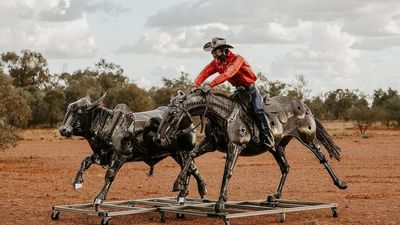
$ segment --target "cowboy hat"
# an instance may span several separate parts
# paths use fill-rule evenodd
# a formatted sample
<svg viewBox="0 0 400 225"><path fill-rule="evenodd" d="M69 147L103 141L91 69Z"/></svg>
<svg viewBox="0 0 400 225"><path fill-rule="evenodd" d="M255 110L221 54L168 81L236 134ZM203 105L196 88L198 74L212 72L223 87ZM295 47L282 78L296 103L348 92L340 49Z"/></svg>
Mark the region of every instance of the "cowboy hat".
<svg viewBox="0 0 400 225"><path fill-rule="evenodd" d="M214 37L211 42L207 42L204 46L203 49L206 51L211 51L219 47L232 48L234 47L226 43L226 40L224 38Z"/></svg>

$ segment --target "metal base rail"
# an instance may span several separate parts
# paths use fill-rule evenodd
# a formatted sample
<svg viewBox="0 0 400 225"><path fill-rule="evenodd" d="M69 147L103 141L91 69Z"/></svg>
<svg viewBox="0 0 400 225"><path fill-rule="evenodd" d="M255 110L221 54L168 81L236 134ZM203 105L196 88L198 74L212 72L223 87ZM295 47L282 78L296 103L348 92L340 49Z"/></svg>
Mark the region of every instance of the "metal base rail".
<svg viewBox="0 0 400 225"><path fill-rule="evenodd" d="M58 220L61 212L69 212L80 213L92 216L102 217L101 225L111 225L110 219L115 216L118 216L156 212L160 213L160 222L165 223L166 218L165 213L175 213L178 218L182 218L186 215L191 215L212 218L222 219L224 225L230 225L229 219L235 218L276 214L280 214L280 222L284 222L286 217L286 213L331 208L333 217L338 218L337 203L327 203L308 201L302 201L279 199L258 200L244 201L234 201L225 203L225 210L221 213L214 213L214 207L215 201L189 198L186 199L185 205L180 205L174 197L164 197L162 198L154 198L134 200L106 202L100 205L95 206L92 204L80 204L53 206L53 211L50 217L54 220Z"/></svg>
<svg viewBox="0 0 400 225"><path fill-rule="evenodd" d="M51 220L59 220L60 214L62 212L68 212L84 214L90 216L96 216L102 218L101 225L111 225L110 218L117 216L122 216L127 215L140 214L152 212L159 212L159 207L163 207L180 206L177 202L176 197L164 197L160 198L153 198L134 200L115 201L111 201L105 202L99 205L94 205L93 203L64 205L53 206L52 209ZM185 205L190 205L204 203L204 201L200 199L186 198ZM181 214L177 214L178 219L184 216ZM161 215L161 220L163 219Z"/></svg>
<svg viewBox="0 0 400 225"><path fill-rule="evenodd" d="M221 213L214 213L214 203L207 203L201 204L170 207L163 207L159 208L160 211L166 213L177 213L185 215L191 215L222 219L224 225L230 225L229 219L235 218L266 215L280 214L280 222L284 222L286 218L286 213L293 212L305 211L331 208L333 217L338 218L337 203L327 203L306 201L302 201L278 199L273 200L269 199L270 200L257 200L247 201L229 202L225 203L225 210Z"/></svg>

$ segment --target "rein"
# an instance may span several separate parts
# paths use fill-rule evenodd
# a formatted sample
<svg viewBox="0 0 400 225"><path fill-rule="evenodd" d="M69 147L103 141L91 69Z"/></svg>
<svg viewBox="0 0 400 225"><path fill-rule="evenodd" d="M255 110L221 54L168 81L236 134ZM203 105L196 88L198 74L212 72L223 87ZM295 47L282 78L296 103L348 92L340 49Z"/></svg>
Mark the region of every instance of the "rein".
<svg viewBox="0 0 400 225"><path fill-rule="evenodd" d="M190 128L190 127L183 130L179 131L178 132L174 134L175 138L180 137L178 136L186 135L186 134L191 132L195 130L200 124L201 126L201 133L203 132L204 124L204 117L206 116L209 106L209 102L207 96L205 97L206 101L206 107L202 116L200 116L201 120L194 128ZM183 110L186 115L191 119L192 117L189 111L182 107L178 107L182 110ZM179 124L179 123L183 117L182 117L177 124Z"/></svg>

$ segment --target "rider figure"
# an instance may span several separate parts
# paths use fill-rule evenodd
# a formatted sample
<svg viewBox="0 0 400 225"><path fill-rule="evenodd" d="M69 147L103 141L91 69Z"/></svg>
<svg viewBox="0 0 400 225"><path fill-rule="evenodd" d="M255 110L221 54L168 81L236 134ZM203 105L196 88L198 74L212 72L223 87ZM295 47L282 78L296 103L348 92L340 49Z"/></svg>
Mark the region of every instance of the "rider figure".
<svg viewBox="0 0 400 225"><path fill-rule="evenodd" d="M260 130L261 141L265 144L272 147L274 146L274 142L272 136L269 126L268 119L264 114L264 110L262 106L262 98L255 84L257 78L247 62L242 56L235 54L228 49L234 48L230 45L226 44L226 39L215 37L212 41L205 44L203 48L206 51L210 51L214 59L203 69L197 77L194 83L194 87L199 87L208 77L217 72L220 74L201 89L206 93L210 91L213 87L226 81L228 81L237 88L239 87L243 87L247 93L251 95L251 107L255 114Z"/></svg>

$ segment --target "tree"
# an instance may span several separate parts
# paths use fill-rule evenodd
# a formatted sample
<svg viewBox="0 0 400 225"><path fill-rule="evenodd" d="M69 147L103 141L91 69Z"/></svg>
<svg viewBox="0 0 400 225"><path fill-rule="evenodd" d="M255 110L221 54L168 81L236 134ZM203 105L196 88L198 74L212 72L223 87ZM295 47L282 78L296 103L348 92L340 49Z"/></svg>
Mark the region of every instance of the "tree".
<svg viewBox="0 0 400 225"><path fill-rule="evenodd" d="M95 64L95 71L98 81L102 88L103 92L111 90L111 89L120 87L126 84L127 84L127 79L123 74L123 69L119 65L112 63L108 62L104 59L100 59L100 61L99 62Z"/></svg>
<svg viewBox="0 0 400 225"><path fill-rule="evenodd" d="M138 112L150 110L153 108L152 96L151 96L144 90L140 88L136 85L131 83L132 84L127 84L113 91L108 93L106 98L104 102L106 106L112 108L121 103L127 104L130 109L135 112Z"/></svg>
<svg viewBox="0 0 400 225"><path fill-rule="evenodd" d="M356 124L359 129L360 133L363 137L367 137L365 134L366 131L376 119L376 117L377 113L367 105L362 103L360 104L356 104L351 107L348 111L348 115L349 119L353 120L357 123Z"/></svg>
<svg viewBox="0 0 400 225"><path fill-rule="evenodd" d="M358 90L341 89L337 89L337 90L329 92L325 94L324 109L332 113L335 119L349 119L346 117L348 114L348 110L355 104L359 101L361 101L359 97L360 94L359 94ZM365 102L367 101L364 98Z"/></svg>
<svg viewBox="0 0 400 225"><path fill-rule="evenodd" d="M373 100L372 105L375 106L383 106L392 98L394 98L398 96L398 94L397 90L393 90L393 89L389 87L387 91L382 90L381 88L377 90L374 90L373 96Z"/></svg>
<svg viewBox="0 0 400 225"><path fill-rule="evenodd" d="M65 73L62 75L62 79L63 79L66 86L64 89L64 91L66 98L66 103L68 104L88 95L93 99L99 98L103 93L103 89L97 78L97 73L89 69L79 70L71 74Z"/></svg>
<svg viewBox="0 0 400 225"><path fill-rule="evenodd" d="M8 52L1 54L1 64L7 68L9 74L13 79L13 85L16 87L24 87L32 85L36 86L42 89L46 88L51 78L47 65L47 61L40 53L34 52L27 50L22 50L20 56L13 52Z"/></svg>
<svg viewBox="0 0 400 225"><path fill-rule="evenodd" d="M308 96L311 90L307 88L306 89L307 83L303 75L297 75L296 80L292 83L288 84L278 80L268 80L266 76L261 73L257 73L257 86L261 94L261 95L270 97L277 96L281 95L294 97L300 99L304 99Z"/></svg>
<svg viewBox="0 0 400 225"><path fill-rule="evenodd" d="M400 96L398 96L390 98L384 106L384 107L388 112L390 116L390 120L395 122L395 126L398 127L400 127Z"/></svg>
<svg viewBox="0 0 400 225"><path fill-rule="evenodd" d="M12 84L10 77L5 75L1 70L0 72L0 150L6 148L10 144L15 144L19 137L17 128L26 126L29 117L31 112L28 104L26 99L27 95L23 89L19 88L15 88Z"/></svg>
<svg viewBox="0 0 400 225"><path fill-rule="evenodd" d="M311 90L306 87L307 85L307 83L303 75L299 74L301 75L297 75L296 78L295 82L288 85L289 86L288 91L288 96L291 96L300 99L306 99L309 95L311 91Z"/></svg>
<svg viewBox="0 0 400 225"><path fill-rule="evenodd" d="M326 110L324 106L324 101L322 97L323 96L316 96L311 99L306 99L304 102L310 109L312 113L315 117L319 119L324 120L334 119L334 118L333 114Z"/></svg>
<svg viewBox="0 0 400 225"><path fill-rule="evenodd" d="M65 84L64 92L66 97L66 103L70 103L75 101L78 99L87 95L93 99L97 99L106 92L108 93L107 97L104 102L107 107L113 107L117 104L122 102L117 102L117 100L123 100L117 94L124 95L121 91L121 89L133 91L132 90L140 88L135 85L135 88L126 89L129 85L128 80L123 74L123 70L120 66L102 59L97 63L95 64L95 68L87 68L84 70L78 70L71 74L65 73L61 75L61 78ZM124 97L125 102L130 100ZM140 108L140 106L135 106L135 108Z"/></svg>
<svg viewBox="0 0 400 225"><path fill-rule="evenodd" d="M28 103L32 112L31 116L28 123L31 127L45 124L47 121L47 107L44 101L43 100L45 93L37 87L35 86L28 86L24 88L28 94Z"/></svg>
<svg viewBox="0 0 400 225"><path fill-rule="evenodd" d="M64 93L62 90L58 89L54 89L47 91L44 97L43 96L43 101L46 105L45 108L46 112L45 113L47 119L46 123L53 127L53 126L57 125L57 123L63 119L64 115L65 108L66 102L65 103L66 98Z"/></svg>
<svg viewBox="0 0 400 225"><path fill-rule="evenodd" d="M181 71L181 75L177 78L171 79L163 78L163 87L160 88L156 87L151 88L150 92L155 106L158 107L163 105L167 105L170 103L171 97L175 96L176 95L178 90L180 90L187 93L193 85L193 83L189 78L189 74Z"/></svg>
<svg viewBox="0 0 400 225"><path fill-rule="evenodd" d="M388 88L387 92L381 89L375 90L374 89L372 108L373 106L374 110L378 112L378 120L382 122L381 123L386 125L386 127L389 127L392 121L398 121L395 125L399 126L399 116L398 117L399 111L398 106L400 97L397 91L398 90L393 90L392 88Z"/></svg>

